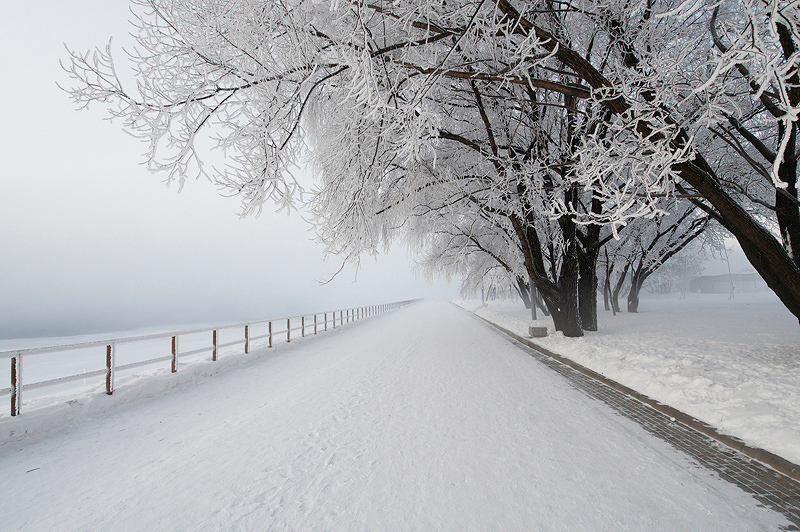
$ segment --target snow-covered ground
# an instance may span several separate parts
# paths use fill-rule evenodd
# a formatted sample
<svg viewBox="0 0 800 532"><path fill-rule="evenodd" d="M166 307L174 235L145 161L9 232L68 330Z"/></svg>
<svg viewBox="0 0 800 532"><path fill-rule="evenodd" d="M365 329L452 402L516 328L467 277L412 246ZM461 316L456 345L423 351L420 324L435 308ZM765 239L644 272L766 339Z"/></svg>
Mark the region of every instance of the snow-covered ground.
<svg viewBox="0 0 800 532"><path fill-rule="evenodd" d="M185 330L210 329L202 332L181 335L179 341L181 353L212 347L211 328L216 327L219 335L218 340L219 345L244 340L244 327L228 327L227 325L200 323L181 327L154 327L87 335L17 339L0 339L0 351L100 342L99 345L66 351L56 351L23 356L23 381L25 385L104 369L106 365L106 345L111 339L138 337L163 334L168 335L160 338L118 344L115 348L116 365L121 366L171 355L171 332ZM74 382L23 391L23 412L35 411L43 407L68 401L84 403L92 400L90 396L105 389L105 374ZM169 371L171 361L161 361L149 365L116 372L115 385L119 387ZM179 367L184 368L201 360L211 359L210 350L199 354L179 356ZM10 364L7 358L0 361L0 390L10 386ZM0 395L0 419L10 416L9 394ZM220 358L240 355L243 344L221 349ZM266 324L260 324L251 328L251 336L255 337L267 333ZM285 324L283 319L276 324L276 331ZM285 333L275 341L285 341ZM264 339L253 342L258 345L265 343ZM193 368L189 371L195 371L201 368Z"/></svg>
<svg viewBox="0 0 800 532"><path fill-rule="evenodd" d="M582 394L485 324L445 302L425 302L383 314L336 331L216 364L195 364L195 368L217 368L165 375L119 388L114 396L93 395L98 405L61 430L22 434L30 419L64 415L70 404L0 421L17 432L0 444L1 529L10 530L295 530L390 531L451 530L776 530L789 523L735 486L724 481L603 404ZM173 390L141 389L155 382L171 382Z"/></svg>
<svg viewBox="0 0 800 532"><path fill-rule="evenodd" d="M534 339L536 343L657 400L683 411L729 434L800 464L800 324L771 293L738 294L732 301L725 295L688 294L686 300L680 300L677 294L643 299L638 314L599 312L599 331L586 333L583 338L566 338L559 333L553 334L553 321L539 313L538 325L548 325L549 337ZM531 313L518 301L491 301L483 308L480 300L457 302L462 306L520 335L527 336Z"/></svg>

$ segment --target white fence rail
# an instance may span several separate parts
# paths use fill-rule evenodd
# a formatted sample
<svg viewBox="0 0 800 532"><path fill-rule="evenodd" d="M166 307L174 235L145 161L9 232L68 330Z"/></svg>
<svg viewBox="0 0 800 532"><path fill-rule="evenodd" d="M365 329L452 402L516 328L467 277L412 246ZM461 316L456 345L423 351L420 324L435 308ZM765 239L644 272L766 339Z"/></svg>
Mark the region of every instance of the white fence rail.
<svg viewBox="0 0 800 532"><path fill-rule="evenodd" d="M177 372L179 358L211 352L211 361L217 361L222 349L244 344L244 353L249 353L255 342L265 340L270 349L274 342L284 340L288 342L299 333L300 337L328 330L329 325L332 329L380 313L407 305L419 300L409 300L399 302L329 311L319 313L256 321L215 327L109 339L62 345L4 351L0 352L0 360L7 359L11 360L10 387L0 389L0 396L11 395L11 417L21 414L23 392L84 380L105 375L105 390L108 395L114 394L115 373L168 361L172 372ZM47 353L63 353L88 348L105 348L105 368L98 369L27 383L23 380L23 360ZM116 364L118 346L134 343L170 338L170 353L121 365ZM183 352L179 350L179 338L211 332L210 344ZM244 328L244 338L220 343L222 331Z"/></svg>

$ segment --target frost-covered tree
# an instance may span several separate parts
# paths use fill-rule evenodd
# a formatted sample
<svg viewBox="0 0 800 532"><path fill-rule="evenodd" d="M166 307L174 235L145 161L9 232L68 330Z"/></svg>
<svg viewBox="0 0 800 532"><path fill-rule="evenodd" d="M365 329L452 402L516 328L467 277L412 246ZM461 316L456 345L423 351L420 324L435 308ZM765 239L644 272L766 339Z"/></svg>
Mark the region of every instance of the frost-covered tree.
<svg viewBox="0 0 800 532"><path fill-rule="evenodd" d="M638 312L639 295L646 282L656 273L660 272L678 256L704 235L709 226L711 218L687 200L662 200L662 209L671 214L655 217L651 220L644 218L634 220L626 227L619 240L611 241L605 251L604 259L600 265L604 279L604 292L607 303L615 313L620 311L618 297L623 288L628 287L627 312ZM615 273L617 278L611 280Z"/></svg>
<svg viewBox="0 0 800 532"><path fill-rule="evenodd" d="M799 9L797 1L728 1L708 3L690 0L673 6L656 2L639 3L629 11L611 9L603 13L607 36L616 37L621 59L605 72L586 58L561 51L582 78L603 96L598 107L613 111L611 141L588 137L581 156L585 166L579 175L594 187L619 200L635 218L643 205L635 199L646 195L649 208L656 208L654 200L672 189L687 196L736 237L749 260L795 316L800 316L800 271L793 243L799 218L796 184L797 135L800 98L798 75L800 39ZM628 186L620 187L616 180L628 169L638 178ZM727 143L726 151L713 148L710 136ZM774 199L765 201L757 189L772 193ZM779 229L783 241L775 240L772 229ZM614 214L621 220L627 217L622 209ZM758 205L771 211L766 217ZM740 158L732 164L731 156Z"/></svg>
<svg viewBox="0 0 800 532"><path fill-rule="evenodd" d="M542 291L558 327L573 336L582 333L577 298L580 238L576 235L584 223L608 224L612 232L634 219L657 214L661 197L686 195L736 236L752 263L791 311L800 317L800 275L795 258L792 231L780 220L782 243L771 234L771 222L796 212L796 146L797 115L798 11L796 2L723 0L722 4L671 0L604 0L577 4L548 0L517 3L506 0L397 0L393 2L274 0L136 0L139 48L132 53L137 85L130 89L119 80L109 50L73 54L66 67L78 81L72 92L78 104L104 101L129 130L150 142L149 164L179 182L192 175L210 173L201 163L198 138L209 135L227 154L227 167L212 177L243 196L245 211L259 210L268 199L291 208L297 187L288 171L308 153L320 178L314 201L320 237L330 250L355 260L400 235L419 206L445 207L448 201L471 205L471 217L487 215L515 237L525 270ZM759 148L734 122L762 141L766 138L750 120L773 126L774 160L766 179L784 200L768 218L752 212L738 174L732 184L719 159L707 158L705 149L717 142L750 143L738 152L743 158ZM420 215L417 230L429 231L434 217ZM755 117L743 98L767 110Z"/></svg>
<svg viewBox="0 0 800 532"><path fill-rule="evenodd" d="M656 218L652 223L648 224L631 239L636 250L636 257L632 264L630 281L631 285L627 299L627 312L637 312L639 304L639 295L644 284L651 276L704 233L710 221L710 217L706 215L700 215L692 205L675 208L674 214Z"/></svg>
<svg viewBox="0 0 800 532"><path fill-rule="evenodd" d="M697 277L704 271L708 256L709 244L704 236L696 239L658 269L645 284L644 288L650 292L669 293L676 290L680 292L680 299L685 299L692 280Z"/></svg>
<svg viewBox="0 0 800 532"><path fill-rule="evenodd" d="M599 264L602 269L603 286L605 310L612 310L613 316L620 312L619 296L623 289L627 286L628 280L628 273L632 263L634 245L630 242L625 240L607 244L604 250L604 255L603 259Z"/></svg>

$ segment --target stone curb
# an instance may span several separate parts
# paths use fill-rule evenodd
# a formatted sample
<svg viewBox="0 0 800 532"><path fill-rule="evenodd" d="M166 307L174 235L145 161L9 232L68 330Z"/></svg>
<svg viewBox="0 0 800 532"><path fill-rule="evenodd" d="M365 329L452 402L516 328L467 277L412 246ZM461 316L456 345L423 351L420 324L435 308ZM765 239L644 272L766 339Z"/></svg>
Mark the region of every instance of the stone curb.
<svg viewBox="0 0 800 532"><path fill-rule="evenodd" d="M791 478L800 481L800 466L780 456L766 450L748 445L738 438L721 433L712 426L670 406L664 404L598 373L580 364L555 353L523 337L476 314L454 304L458 308L469 313L526 346L563 364L630 397L635 399L653 409L678 421L684 425L693 429L749 457L754 459Z"/></svg>

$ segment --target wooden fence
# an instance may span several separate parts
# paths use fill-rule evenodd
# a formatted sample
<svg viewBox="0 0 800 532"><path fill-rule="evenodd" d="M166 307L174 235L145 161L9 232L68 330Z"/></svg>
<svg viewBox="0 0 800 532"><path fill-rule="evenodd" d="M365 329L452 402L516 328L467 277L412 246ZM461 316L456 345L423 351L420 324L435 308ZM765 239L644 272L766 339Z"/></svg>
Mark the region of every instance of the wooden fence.
<svg viewBox="0 0 800 532"><path fill-rule="evenodd" d="M11 395L11 415L16 416L21 413L23 391L39 389L105 375L105 390L108 395L113 394L116 373L157 363L168 361L172 372L177 372L179 358L210 352L212 361L217 361L222 349L243 344L245 354L249 353L255 342L264 340L270 349L275 341L291 342L293 337L326 331L337 327L418 301L417 299L379 305L359 307L283 318L263 320L209 328L186 330L45 347L5 351L0 352L0 360L10 359L11 366L10 387L0 389L0 396ZM23 359L47 353L66 352L93 347L105 349L105 368L29 383L25 383L23 377ZM116 350L119 345L170 337L170 354L122 365L116 365ZM210 332L210 345L184 352L179 351L179 340L181 336ZM244 338L220 344L220 331L244 328Z"/></svg>

